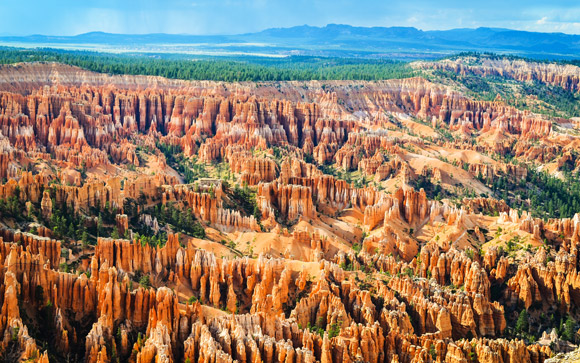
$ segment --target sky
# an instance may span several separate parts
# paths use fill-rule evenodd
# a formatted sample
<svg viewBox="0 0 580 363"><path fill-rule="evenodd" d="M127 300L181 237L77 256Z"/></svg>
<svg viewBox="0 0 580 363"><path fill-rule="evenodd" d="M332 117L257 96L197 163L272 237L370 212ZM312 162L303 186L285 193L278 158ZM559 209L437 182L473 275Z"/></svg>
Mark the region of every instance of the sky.
<svg viewBox="0 0 580 363"><path fill-rule="evenodd" d="M0 0L0 35L28 35L33 34L56 35L74 35L94 31L131 34L158 33L191 34L236 34L254 32L269 28L302 25L323 26L330 23L358 26L411 26L424 30L441 30L455 28L498 27L532 31L580 34L580 0L423 0L259 0Z"/></svg>

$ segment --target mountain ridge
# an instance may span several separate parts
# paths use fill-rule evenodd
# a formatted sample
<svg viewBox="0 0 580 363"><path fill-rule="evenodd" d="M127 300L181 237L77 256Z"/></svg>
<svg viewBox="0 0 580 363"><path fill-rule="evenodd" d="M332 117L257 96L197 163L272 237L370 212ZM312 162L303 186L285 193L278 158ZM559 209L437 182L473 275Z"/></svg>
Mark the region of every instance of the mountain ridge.
<svg viewBox="0 0 580 363"><path fill-rule="evenodd" d="M340 24L329 24L323 27L303 25L286 28L271 28L252 33L225 35L199 35L156 33L146 34L119 34L96 31L70 36L51 36L41 35L17 36L0 36L1 45L23 44L27 46L37 46L50 45L58 48L66 45L102 45L127 48L136 51L171 48L173 52L192 51L243 52L256 51L271 55L286 55L295 54L310 55L372 57L396 52L421 54L426 56L436 54L447 54L463 51L496 52L524 55L534 58L576 58L580 56L580 35L560 33L545 33L499 28L484 27L474 28L460 28L445 30L423 30L412 27L362 27Z"/></svg>

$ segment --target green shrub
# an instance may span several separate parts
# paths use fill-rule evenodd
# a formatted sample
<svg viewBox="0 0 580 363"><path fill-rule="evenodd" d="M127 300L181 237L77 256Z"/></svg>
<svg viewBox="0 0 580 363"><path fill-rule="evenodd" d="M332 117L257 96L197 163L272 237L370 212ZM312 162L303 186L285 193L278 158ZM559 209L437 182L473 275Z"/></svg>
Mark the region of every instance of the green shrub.
<svg viewBox="0 0 580 363"><path fill-rule="evenodd" d="M148 275L144 275L139 279L139 283L142 287L147 289L151 287L150 278Z"/></svg>

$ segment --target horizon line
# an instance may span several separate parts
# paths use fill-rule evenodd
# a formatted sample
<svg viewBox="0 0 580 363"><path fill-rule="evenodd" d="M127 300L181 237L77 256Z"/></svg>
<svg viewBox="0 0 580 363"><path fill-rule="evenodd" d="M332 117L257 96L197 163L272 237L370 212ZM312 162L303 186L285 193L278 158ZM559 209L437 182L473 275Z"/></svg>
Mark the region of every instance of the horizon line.
<svg viewBox="0 0 580 363"><path fill-rule="evenodd" d="M0 37L31 37L35 36L54 37L76 37L84 35L97 33L113 35L139 36L150 35L164 35L187 36L237 36L255 34L270 30L281 30L305 27L322 29L331 26L342 26L354 28L373 29L381 28L386 29L400 28L403 29L414 29L423 32L443 32L457 30L468 30L489 29L503 31L510 31L541 34L559 34L573 36L580 36L580 34L557 32L545 32L508 28L486 26L472 27L467 27L440 29L422 29L415 26L399 26L395 25L391 26L362 26L339 23L327 23L326 25L320 26L305 24L286 27L274 27L266 28L253 32L236 33L232 34L220 33L207 33L203 34L181 33L167 33L163 32L143 33L116 33L99 30L94 30L82 33L72 35L56 34L43 34L39 33L29 34L16 34L0 33Z"/></svg>

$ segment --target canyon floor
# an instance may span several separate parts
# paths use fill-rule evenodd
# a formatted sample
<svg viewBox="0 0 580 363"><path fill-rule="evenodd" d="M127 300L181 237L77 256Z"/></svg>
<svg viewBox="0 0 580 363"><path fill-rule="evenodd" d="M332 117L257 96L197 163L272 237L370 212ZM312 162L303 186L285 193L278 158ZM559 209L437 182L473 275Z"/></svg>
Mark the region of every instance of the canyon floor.
<svg viewBox="0 0 580 363"><path fill-rule="evenodd" d="M441 61L412 63L418 77L380 81L332 81L235 83L175 80L149 76L105 75L55 63L22 63L0 67L0 361L57 362L458 362L539 362L575 350L580 318L580 213L580 121L577 117L580 67L509 59L460 57Z"/></svg>

